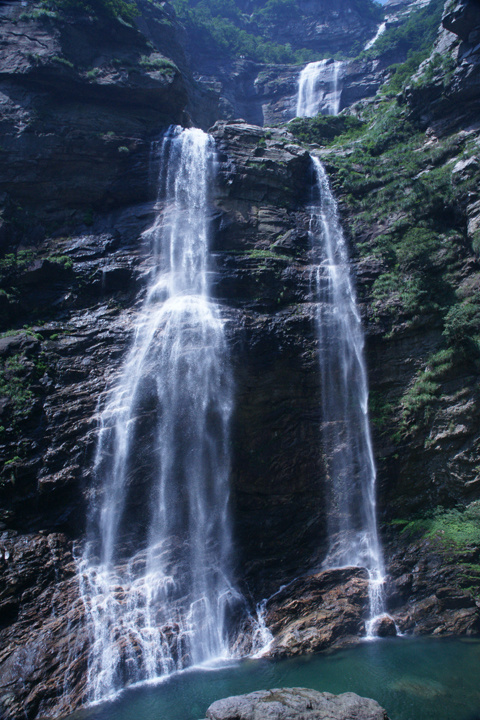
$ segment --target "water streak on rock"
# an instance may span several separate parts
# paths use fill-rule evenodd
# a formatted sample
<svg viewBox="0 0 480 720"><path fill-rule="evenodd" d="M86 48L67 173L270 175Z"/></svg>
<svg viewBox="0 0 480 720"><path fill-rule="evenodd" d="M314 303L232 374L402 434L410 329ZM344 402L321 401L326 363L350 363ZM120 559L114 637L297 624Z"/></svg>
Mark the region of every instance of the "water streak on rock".
<svg viewBox="0 0 480 720"><path fill-rule="evenodd" d="M152 246L153 262L146 298L138 318L135 336L119 379L101 414L95 469L98 482L97 496L93 498L87 544L80 563L81 592L92 629L88 684L92 701L106 698L128 683L151 679L227 654L227 615L237 595L230 579L229 563L231 544L228 510L229 430L233 393L223 322L214 303L209 298L208 263L208 203L215 162L213 140L199 129L174 130L164 138L161 156L159 201L165 198L166 204L145 236Z"/></svg>
<svg viewBox="0 0 480 720"><path fill-rule="evenodd" d="M368 387L364 355L364 336L350 271L346 243L339 221L337 206L331 191L326 173L318 158L312 157L316 182L314 203L311 209L311 238L313 246L319 250L318 264L315 269L314 288L318 302L317 319L322 397L322 435L330 492L328 513L330 546L324 567L363 566L369 571L370 616L371 620L384 612L383 583L384 569L382 553L377 531L375 490L376 474L368 416Z"/></svg>
<svg viewBox="0 0 480 720"><path fill-rule="evenodd" d="M296 112L296 117L312 117L320 113L327 115L337 115L340 109L342 87L343 63L339 61L333 61L329 59L310 63L301 71L298 82L298 88Z"/></svg>

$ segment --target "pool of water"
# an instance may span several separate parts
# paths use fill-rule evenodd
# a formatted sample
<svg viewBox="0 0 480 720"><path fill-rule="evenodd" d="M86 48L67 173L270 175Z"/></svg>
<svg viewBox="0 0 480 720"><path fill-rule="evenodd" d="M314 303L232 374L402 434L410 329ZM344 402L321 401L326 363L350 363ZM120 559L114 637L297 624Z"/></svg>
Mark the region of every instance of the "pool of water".
<svg viewBox="0 0 480 720"><path fill-rule="evenodd" d="M301 686L334 693L350 691L376 699L387 711L391 720L480 720L480 639L441 639L395 638L363 643L359 646L334 653L275 661L267 659L244 660L232 665L209 669L191 669L157 684L133 687L126 690L114 701L96 706L70 717L80 720L196 720L204 718L207 707L216 699L266 688Z"/></svg>

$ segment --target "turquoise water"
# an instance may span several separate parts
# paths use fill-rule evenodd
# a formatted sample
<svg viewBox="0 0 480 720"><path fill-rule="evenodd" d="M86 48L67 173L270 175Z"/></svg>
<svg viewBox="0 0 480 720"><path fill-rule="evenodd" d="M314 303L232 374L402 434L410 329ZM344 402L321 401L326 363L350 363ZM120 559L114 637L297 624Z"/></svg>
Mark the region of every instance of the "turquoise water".
<svg viewBox="0 0 480 720"><path fill-rule="evenodd" d="M241 661L235 665L208 670L197 669L184 672L156 685L145 685L128 689L115 701L94 707L73 716L78 720L196 720L203 718L207 708L215 699L266 688L302 686L335 693L350 691L376 699L387 711L391 720L480 720L480 639L439 639L397 638L364 643L353 648L330 654L275 661L265 659Z"/></svg>

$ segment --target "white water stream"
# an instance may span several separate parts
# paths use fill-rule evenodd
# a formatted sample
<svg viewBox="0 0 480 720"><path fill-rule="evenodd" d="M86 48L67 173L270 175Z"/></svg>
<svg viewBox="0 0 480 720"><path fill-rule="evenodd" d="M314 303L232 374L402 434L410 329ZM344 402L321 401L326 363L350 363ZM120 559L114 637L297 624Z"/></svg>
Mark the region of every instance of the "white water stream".
<svg viewBox="0 0 480 720"><path fill-rule="evenodd" d="M379 37L385 32L386 28L386 22L382 22L379 26L376 33L374 37L369 40L364 47L364 51L368 50L369 49L373 46Z"/></svg>
<svg viewBox="0 0 480 720"><path fill-rule="evenodd" d="M313 247L319 250L319 263L315 270L315 293L318 299L317 314L322 401L322 433L330 494L328 506L330 548L324 567L364 566L369 574L370 623L367 628L367 636L371 633L374 619L385 612L383 593L384 564L377 530L375 490L376 474L368 416L368 386L364 356L364 337L349 266L347 247L339 220L337 206L331 191L326 173L319 159L312 156L316 182L314 203L311 209L311 238Z"/></svg>
<svg viewBox="0 0 480 720"><path fill-rule="evenodd" d="M327 115L337 115L340 109L342 86L343 63L339 61L333 61L328 59L310 63L301 71L298 81L298 87L296 111L296 117L312 117L320 113Z"/></svg>
<svg viewBox="0 0 480 720"><path fill-rule="evenodd" d="M164 207L145 236L152 246L153 262L146 298L138 319L134 338L119 380L101 414L95 469L99 494L93 498L86 546L79 564L82 596L92 631L88 676L91 701L104 700L127 684L154 678L228 654L227 615L238 596L230 578L231 537L228 510L229 486L229 430L233 393L223 321L209 295L208 266L208 203L215 162L213 140L199 129L175 130L166 136L162 149L159 200L166 198Z"/></svg>

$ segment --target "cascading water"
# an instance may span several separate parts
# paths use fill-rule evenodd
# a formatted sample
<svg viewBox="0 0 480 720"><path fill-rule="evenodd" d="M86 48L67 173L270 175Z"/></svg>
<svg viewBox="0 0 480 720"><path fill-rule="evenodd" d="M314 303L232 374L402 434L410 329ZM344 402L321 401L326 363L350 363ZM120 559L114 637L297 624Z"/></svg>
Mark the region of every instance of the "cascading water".
<svg viewBox="0 0 480 720"><path fill-rule="evenodd" d="M327 115L335 115L339 113L341 97L341 85L343 65L342 61L332 61L328 59L310 63L301 71L298 82L296 117L312 117L321 112Z"/></svg>
<svg viewBox="0 0 480 720"><path fill-rule="evenodd" d="M379 26L376 33L374 37L367 42L363 49L365 51L371 48L376 42L379 37L385 32L386 28L386 22L382 22Z"/></svg>
<svg viewBox="0 0 480 720"><path fill-rule="evenodd" d="M135 336L119 380L102 413L95 465L99 497L93 499L87 541L79 569L82 595L92 630L88 677L91 701L107 698L128 683L151 679L228 654L227 622L229 610L239 597L230 579L229 566L231 543L228 514L229 428L233 394L223 322L214 303L209 298L208 265L208 195L214 176L214 141L199 129L176 129L167 135L162 145L161 174L166 207L145 235L152 245L154 261L146 298L139 317Z"/></svg>
<svg viewBox="0 0 480 720"><path fill-rule="evenodd" d="M339 220L336 202L331 191L326 173L318 158L312 157L315 176L315 199L311 211L311 235L313 247L319 251L319 263L315 269L315 292L318 299L317 326L319 346L322 400L322 435L330 489L329 508L329 528L330 548L324 567L363 566L369 571L370 622L367 626L367 635L371 635L374 619L384 613L383 582L384 570L382 553L377 531L375 491L376 473L368 417L368 387L363 350L364 338L352 280L350 275L347 248Z"/></svg>

